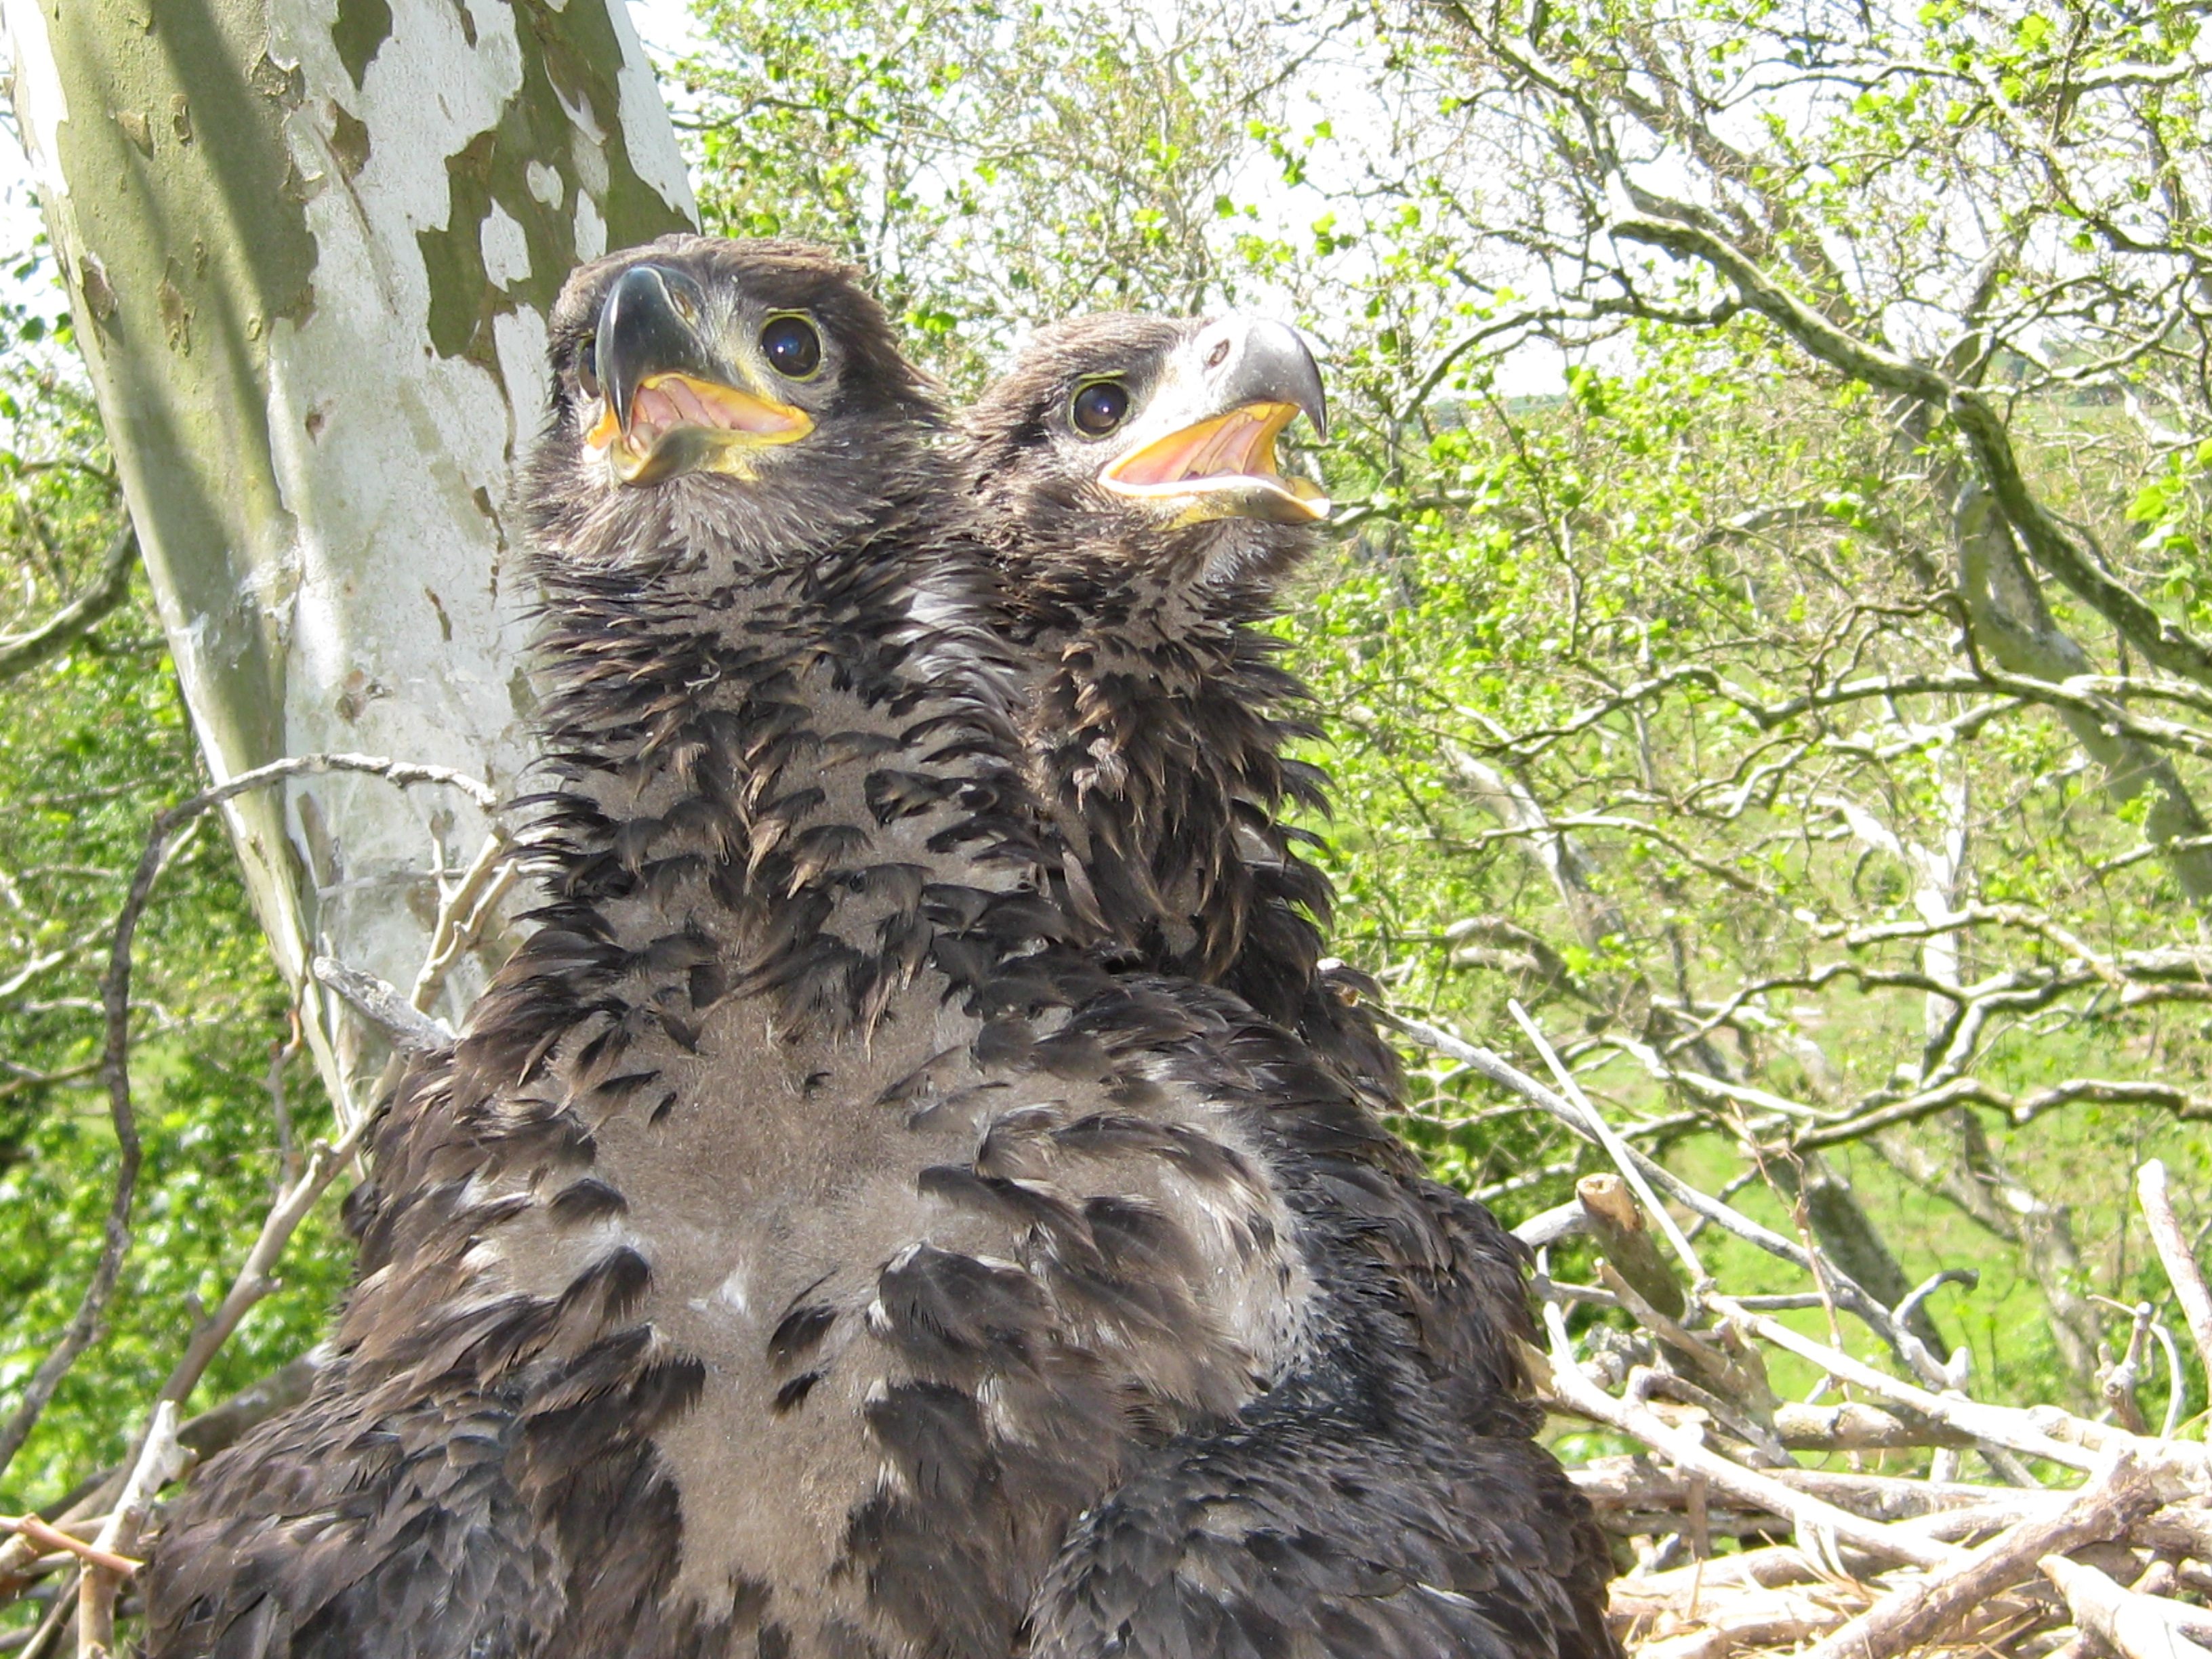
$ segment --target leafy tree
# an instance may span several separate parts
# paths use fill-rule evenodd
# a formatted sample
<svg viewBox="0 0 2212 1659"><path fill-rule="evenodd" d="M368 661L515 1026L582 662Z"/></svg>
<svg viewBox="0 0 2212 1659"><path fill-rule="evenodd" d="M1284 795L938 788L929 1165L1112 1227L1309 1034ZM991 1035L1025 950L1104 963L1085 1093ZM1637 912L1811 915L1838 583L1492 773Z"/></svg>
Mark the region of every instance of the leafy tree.
<svg viewBox="0 0 2212 1659"><path fill-rule="evenodd" d="M1237 270L1224 227L1243 218L1235 185L1260 149L1255 139L1291 65L1243 44L1267 33L1266 13L1239 0L1202 0L1143 15L1091 3L1008 8L993 0L905 0L888 7L832 0L792 6L760 0L697 0L696 16L707 45L680 64L704 221L729 234L798 234L841 246L875 275L925 357L957 387L975 387L1015 331L1078 311L1106 308L1200 310L1233 295Z"/></svg>
<svg viewBox="0 0 2212 1659"><path fill-rule="evenodd" d="M1224 19L1201 4L1146 15L716 3L700 14L721 44L685 67L710 218L832 237L880 270L956 384L970 385L1028 320L1079 304L1257 304L1291 310L1328 348L1339 431L1323 460L1351 537L1285 629L1331 719L1343 947L1387 975L1402 1003L1508 1045L1507 994L1532 1002L1595 1091L1692 1164L1765 1177L1771 1204L1893 1301L1938 1265L1997 1250L1982 1292L1917 1316L1923 1337L1948 1345L1966 1324L2008 1385L2057 1374L2090 1391L2102 1332L2094 1292L2133 1297L2126 1182L2152 1152L2204 1167L2189 1124L2209 1114L2202 1036L2185 1017L2208 968L2192 915L2212 852L2201 817L2194 568L2200 532L2202 102L2185 12L1677 4L1662 0ZM1510 1206L1558 1197L1578 1157L1440 1061L1408 1127L1452 1173ZM1218 115L1210 143L1146 148L1188 88ZM1158 159L1142 193L1086 172L1101 152ZM1565 395L1513 396L1514 364L1561 365Z"/></svg>
<svg viewBox="0 0 2212 1659"><path fill-rule="evenodd" d="M1217 0L1150 7L699 0L708 45L673 71L708 224L831 240L878 272L920 353L959 392L974 388L1028 327L1075 309L1245 305L1293 313L1326 348L1337 431L1320 456L1346 532L1282 626L1331 729L1338 948L1385 976L1397 1009L1510 1051L1517 999L1631 1137L1826 1251L1893 1303L1937 1267L1976 1261L1984 1279L1921 1310L1923 1339L1968 1345L1985 1388L2094 1393L2106 1331L2097 1300L2165 1294L2130 1221L2130 1171L2156 1155L2204 1190L2212 836L2203 818L2212 732L2206 577L2205 113L2187 9L1641 0L1267 12ZM150 811L206 781L153 611L119 560L117 472L61 337L24 313L0 361L6 535L20 572L0 641L0 1254L13 1314L0 1340L0 1407L21 1389L89 1274L116 1148L92 1085L99 957ZM46 1498L113 1453L184 1340L188 1299L221 1294L283 1160L277 1100L295 1150L331 1121L223 851L205 828L175 858L141 947L139 1101L148 1149L140 1229L100 1346L62 1389L0 1501ZM1519 1217L1564 1198L1588 1157L1445 1054L1423 1050L1405 1126L1444 1174ZM195 1398L201 1404L303 1348L344 1273L343 1241L319 1221ZM1721 1248L1732 1284L1764 1282Z"/></svg>

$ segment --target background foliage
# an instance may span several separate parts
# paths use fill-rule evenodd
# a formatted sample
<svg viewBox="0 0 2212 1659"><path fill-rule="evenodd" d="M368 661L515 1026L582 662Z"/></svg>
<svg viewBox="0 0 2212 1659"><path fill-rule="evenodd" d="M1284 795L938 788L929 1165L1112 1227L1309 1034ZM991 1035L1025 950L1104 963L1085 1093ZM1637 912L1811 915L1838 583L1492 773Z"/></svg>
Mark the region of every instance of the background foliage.
<svg viewBox="0 0 2212 1659"><path fill-rule="evenodd" d="M97 981L116 914L154 811L204 782L183 702L143 583L134 580L111 611L41 659L18 665L0 690L0 1399L22 1385L75 1308L96 1255L117 1149L95 1073L101 1032ZM99 1350L65 1380L38 1434L9 1472L0 1509L52 1496L119 1452L148 1396L177 1358L199 1307L218 1301L264 1208L281 1161L271 1077L291 1096L287 1138L297 1145L329 1127L312 1068L291 1048L288 995L246 905L230 848L210 822L173 858L140 940L134 1017L139 1118L147 1156L137 1238ZM0 369L0 531L14 562L0 651L49 618L66 599L97 585L104 555L122 528L118 491L72 358L67 322L52 316L34 259L25 298L8 307ZM287 1272L287 1285L221 1354L203 1391L220 1399L312 1344L347 1271L342 1243L327 1218L311 1223Z"/></svg>
<svg viewBox="0 0 2212 1659"><path fill-rule="evenodd" d="M1540 8L1247 9L1231 0L1168 0L1139 12L1073 0L697 0L703 47L669 70L711 228L831 240L877 272L921 357L965 394L1034 324L1082 307L1248 306L1295 316L1324 346L1338 421L1316 465L1343 504L1343 532L1281 624L1332 732L1338 950L1383 975L1400 1009L1510 1052L1508 997L1527 1003L1620 1121L1694 1178L1821 1245L1891 1301L1940 1265L1979 1267L1979 1286L1942 1291L1925 1317L1995 1395L2092 1397L2112 1305L2165 1292L2130 1218L2132 1170L2162 1156L2207 1225L2212 839L2197 805L2212 744L2206 465L2212 453L2212 167L2196 13L2185 6L1557 0ZM0 684L0 1403L45 1350L88 1269L110 1145L87 1075L103 933L150 811L192 788L197 763L156 626L137 592L64 651ZM204 835L174 864L143 951L146 1220L106 1340L58 1398L0 1504L49 1495L106 1455L244 1249L277 1166L270 1061L289 1025L218 839ZM0 352L14 631L94 580L118 512L97 434L57 334L31 309ZM1461 1068L1424 1067L1406 1124L1443 1172L1515 1219L1567 1195L1580 1155ZM343 1242L325 1220L294 1245L286 1295L257 1310L202 1391L212 1400L308 1344L344 1273ZM307 1067L280 1062L297 1138L327 1121ZM1732 1285L1759 1288L1764 1267L1716 1246Z"/></svg>

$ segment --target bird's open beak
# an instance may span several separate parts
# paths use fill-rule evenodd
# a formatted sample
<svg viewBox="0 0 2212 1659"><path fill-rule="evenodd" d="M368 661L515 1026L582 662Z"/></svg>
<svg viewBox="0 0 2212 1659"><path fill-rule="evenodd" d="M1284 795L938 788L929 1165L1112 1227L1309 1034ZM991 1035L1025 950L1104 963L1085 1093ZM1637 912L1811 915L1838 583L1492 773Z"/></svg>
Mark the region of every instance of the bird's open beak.
<svg viewBox="0 0 2212 1659"><path fill-rule="evenodd" d="M596 363L603 390L603 411L585 441L606 454L623 483L644 484L687 471L739 470L732 465L744 450L794 442L812 430L813 422L805 411L734 383L738 378L702 333L705 297L688 275L665 267L644 263L629 268L613 284L602 307L595 343Z"/></svg>
<svg viewBox="0 0 2212 1659"><path fill-rule="evenodd" d="M1100 484L1116 494L1159 504L1180 524L1242 517L1290 526L1325 520L1331 507L1327 495L1306 479L1285 477L1277 463L1276 445L1281 433L1302 412L1326 435L1326 404L1319 368L1299 333L1284 325L1231 315L1210 325L1181 350L1128 449L1100 471Z"/></svg>

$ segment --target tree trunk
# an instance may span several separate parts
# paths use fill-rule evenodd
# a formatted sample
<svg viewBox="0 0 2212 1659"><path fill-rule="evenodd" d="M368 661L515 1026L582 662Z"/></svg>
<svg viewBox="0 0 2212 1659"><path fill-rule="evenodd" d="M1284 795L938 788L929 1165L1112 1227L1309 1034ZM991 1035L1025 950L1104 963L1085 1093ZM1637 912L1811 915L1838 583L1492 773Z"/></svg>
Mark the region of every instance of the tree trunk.
<svg viewBox="0 0 2212 1659"><path fill-rule="evenodd" d="M83 352L204 752L217 781L286 754L352 750L453 766L510 790L526 759L527 591L506 507L510 469L543 410L544 315L574 263L684 225L694 211L668 115L618 0L4 0L19 113ZM486 845L487 819L451 791L398 792L375 778L318 777L237 803L229 822L252 896L283 973L297 984L317 951L410 988L457 878ZM376 1046L308 980L301 991L319 1060L343 1113L355 1109ZM465 1008L507 942L498 927L446 983L447 1012Z"/></svg>

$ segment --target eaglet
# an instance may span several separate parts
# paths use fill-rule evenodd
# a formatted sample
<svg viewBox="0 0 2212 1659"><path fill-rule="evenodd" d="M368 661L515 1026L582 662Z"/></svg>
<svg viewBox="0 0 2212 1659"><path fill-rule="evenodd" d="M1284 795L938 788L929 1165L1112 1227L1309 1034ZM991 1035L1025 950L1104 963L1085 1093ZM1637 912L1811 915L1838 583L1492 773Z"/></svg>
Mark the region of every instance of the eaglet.
<svg viewBox="0 0 2212 1659"><path fill-rule="evenodd" d="M1010 716L1016 678L987 626L983 574L930 447L939 412L854 274L813 249L678 237L594 263L573 276L550 319L553 407L522 487L546 609L539 650L550 781L529 837L541 924L478 1004L456 1049L417 1066L378 1124L357 1278L313 1394L209 1465L176 1507L147 1579L150 1654L464 1659L1153 1652L1570 1654L1575 1611L1547 1534L1456 1526L1523 1474L1396 1402L1422 1398L1406 1289L1364 1237L1374 1152L1354 1091L1305 1045L1231 993L1113 963L1091 920L1053 896L1060 875ZM1322 1529L1249 1524L1209 1497L1195 1525L1236 1520L1249 1565L1219 1592L1183 1571L1148 1518L1208 1469L1235 1492L1243 1446L1309 1448L1296 1502L1334 1492ZM1268 1461L1250 1502L1276 1504Z"/></svg>
<svg viewBox="0 0 2212 1659"><path fill-rule="evenodd" d="M1034 783L1055 822L1069 899L1137 966L1226 984L1308 1042L1378 1107L1397 1109L1400 1073L1352 974L1320 958L1330 886L1297 850L1312 838L1283 821L1285 807L1325 805L1322 775L1281 751L1313 729L1293 713L1308 694L1275 663L1279 642L1255 626L1273 617L1279 585L1311 547L1328 504L1277 466L1277 438L1300 415L1326 423L1320 372L1294 330L1235 315L1203 323L1102 315L1048 330L958 422L957 452L974 536L988 549L1001 584L998 627L1020 656L1028 679L1019 711ZM1193 1540L1182 1572L1219 1578L1252 1570L1238 1543L1283 1525L1358 1540L1370 1566L1390 1561L1389 1537L1334 1486L1354 1468L1370 1493L1388 1486L1409 1448L1460 1423L1489 1437L1480 1502L1429 1515L1436 1548L1482 1553L1518 1549L1565 1596L1534 1595L1526 1611L1540 1628L1506 1639L1510 1651L1611 1652L1602 1619L1609 1561L1589 1510L1549 1455L1522 1439L1534 1425L1514 1349L1535 1335L1522 1276L1526 1253L1483 1206L1428 1179L1415 1156L1370 1118L1308 1126L1334 1139L1334 1204L1395 1292L1419 1386L1324 1455L1288 1425L1273 1450L1240 1441L1244 1479L1271 1481L1279 1503L1266 1511L1212 1500L1226 1520L1196 1529L1192 1520L1220 1480L1207 1469L1158 1504L1152 1522ZM1339 1270L1319 1238L1301 1241L1323 1277ZM1376 1367L1348 1385L1383 1389L1389 1372Z"/></svg>

